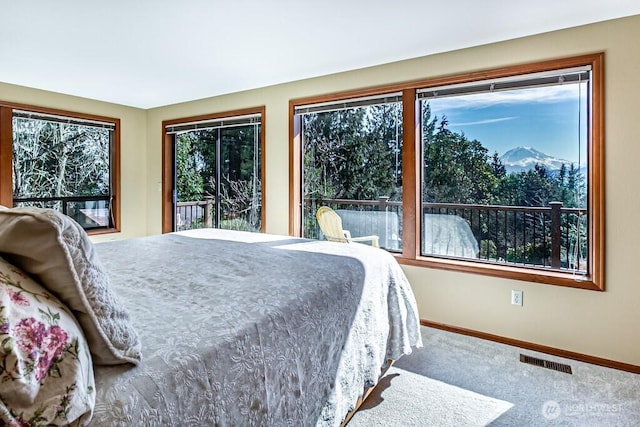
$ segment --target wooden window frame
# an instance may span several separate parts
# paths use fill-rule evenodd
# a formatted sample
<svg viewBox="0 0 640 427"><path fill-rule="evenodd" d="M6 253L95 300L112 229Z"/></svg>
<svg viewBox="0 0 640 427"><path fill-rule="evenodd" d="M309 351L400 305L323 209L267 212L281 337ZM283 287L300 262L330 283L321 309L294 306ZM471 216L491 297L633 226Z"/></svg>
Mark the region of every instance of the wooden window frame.
<svg viewBox="0 0 640 427"><path fill-rule="evenodd" d="M342 100L399 91L403 92L403 226L402 253L395 256L401 264L478 274L509 279L600 291L604 291L605 268L604 125L604 52L504 67L365 89L290 100L289 105L289 233L293 236L301 236L302 207L301 192L302 164L301 127L295 115L295 107L303 105ZM589 138L587 143L589 172L587 180L588 184L587 208L589 213L588 226L588 274L579 276L570 273L515 266L484 263L424 256L420 254L421 180L421 124L417 106L416 91L421 89L550 71L590 64L592 70Z"/></svg>
<svg viewBox="0 0 640 427"><path fill-rule="evenodd" d="M13 156L13 128L12 124L13 110L19 110L37 113L68 117L74 119L80 119L110 123L114 125L113 138L110 145L111 154L110 175L112 193L111 207L113 226L93 229L86 229L87 234L96 235L121 232L121 188L120 133L120 119L70 111L9 102L0 101L0 205L13 206L13 178L12 174L13 168L12 160Z"/></svg>
<svg viewBox="0 0 640 427"><path fill-rule="evenodd" d="M173 135L167 133L167 126L185 123L220 119L253 114L260 114L261 118L261 130L260 134L261 154L260 160L261 164L261 232L265 232L266 228L266 161L266 146L265 142L266 128L266 110L265 106L242 109L195 116L166 120L162 122L162 194L161 198L162 206L162 233L168 233L173 232L173 192L174 166L175 160L173 146Z"/></svg>

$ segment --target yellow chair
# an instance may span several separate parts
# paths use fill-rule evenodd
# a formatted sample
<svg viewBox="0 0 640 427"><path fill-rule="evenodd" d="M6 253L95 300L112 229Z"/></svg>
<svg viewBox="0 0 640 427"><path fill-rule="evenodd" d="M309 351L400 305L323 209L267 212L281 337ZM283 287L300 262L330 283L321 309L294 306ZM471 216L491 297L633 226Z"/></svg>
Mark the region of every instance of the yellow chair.
<svg viewBox="0 0 640 427"><path fill-rule="evenodd" d="M352 237L349 230L343 230L342 225L342 221L339 215L329 207L323 206L318 209L316 213L316 217L319 225L327 241L347 243L354 242L365 242L370 241L373 247L379 247L379 237L375 235L358 237Z"/></svg>

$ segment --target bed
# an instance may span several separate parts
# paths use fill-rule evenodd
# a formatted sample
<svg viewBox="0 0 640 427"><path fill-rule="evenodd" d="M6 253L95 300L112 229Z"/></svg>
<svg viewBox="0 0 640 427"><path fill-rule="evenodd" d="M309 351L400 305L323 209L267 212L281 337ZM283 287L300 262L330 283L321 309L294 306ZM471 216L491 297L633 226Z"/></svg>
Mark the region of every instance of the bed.
<svg viewBox="0 0 640 427"><path fill-rule="evenodd" d="M83 371L82 382L92 373L95 382L85 398L85 408L92 407L77 418L76 424L96 426L271 425L339 426L355 407L364 390L375 385L383 368L421 344L416 303L410 287L396 260L386 251L359 244L344 244L272 235L208 229L94 244L83 250L99 261L114 295L99 298L116 298L120 308L105 317L120 318L127 324L119 336L124 345L114 344L110 350L121 358L115 362L96 357L91 336L87 339L94 363ZM15 264L25 265L24 259L6 252L7 239L0 234L0 254ZM86 332L81 308L68 310ZM39 283L47 282L45 274L29 274ZM70 224L58 225L54 233L63 234ZM72 252L78 241L66 241ZM60 308L70 306L62 295ZM102 328L106 331L119 328L107 325ZM55 298L61 293L50 290ZM0 395L6 404L6 393ZM77 277L93 277L83 273Z"/></svg>

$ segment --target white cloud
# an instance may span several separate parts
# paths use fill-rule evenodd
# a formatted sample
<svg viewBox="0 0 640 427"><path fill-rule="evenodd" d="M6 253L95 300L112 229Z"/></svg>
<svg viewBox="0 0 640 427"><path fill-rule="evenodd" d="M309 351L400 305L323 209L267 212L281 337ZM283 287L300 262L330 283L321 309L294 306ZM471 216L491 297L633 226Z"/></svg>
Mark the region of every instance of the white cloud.
<svg viewBox="0 0 640 427"><path fill-rule="evenodd" d="M514 90L487 92L467 95L438 98L432 98L429 101L436 110L442 110L466 108L480 108L499 104L503 105L508 104L545 103L551 103L569 100L579 100L581 90L583 99L584 99L586 89L583 85L570 84L566 85L561 85Z"/></svg>
<svg viewBox="0 0 640 427"><path fill-rule="evenodd" d="M516 119L518 117L512 116L510 117L506 117L490 119L476 121L459 123L452 123L448 124L452 127L469 126L488 124Z"/></svg>

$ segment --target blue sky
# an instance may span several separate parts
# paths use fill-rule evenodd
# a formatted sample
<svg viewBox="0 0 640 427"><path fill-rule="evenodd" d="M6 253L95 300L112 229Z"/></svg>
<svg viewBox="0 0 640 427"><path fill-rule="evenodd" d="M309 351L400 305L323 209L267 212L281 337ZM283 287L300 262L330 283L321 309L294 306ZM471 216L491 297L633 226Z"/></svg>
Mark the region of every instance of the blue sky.
<svg viewBox="0 0 640 427"><path fill-rule="evenodd" d="M449 129L456 132L463 132L470 139L478 139L488 150L491 155L495 150L501 155L509 149L520 146L528 146L555 157L577 163L580 144L581 165L585 165L586 155L586 104L585 100L586 83L515 90L450 97L430 99L432 113L441 118L445 114L449 123ZM580 138L577 132L581 127ZM582 125L578 126L580 116Z"/></svg>

